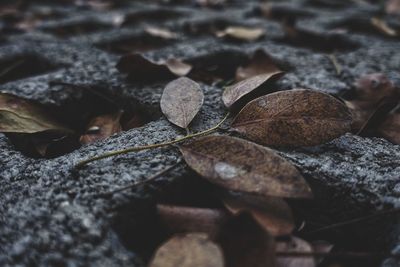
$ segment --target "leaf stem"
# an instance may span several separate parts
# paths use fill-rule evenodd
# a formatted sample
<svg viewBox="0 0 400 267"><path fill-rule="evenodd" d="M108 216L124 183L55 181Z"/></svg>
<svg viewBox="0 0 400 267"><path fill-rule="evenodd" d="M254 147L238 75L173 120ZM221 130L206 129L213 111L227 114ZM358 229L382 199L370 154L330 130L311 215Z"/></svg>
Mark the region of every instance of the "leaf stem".
<svg viewBox="0 0 400 267"><path fill-rule="evenodd" d="M228 112L225 116L218 124L213 127L203 131L192 134L173 140L161 143L153 144L142 146L132 147L120 150L113 151L97 156L84 160L80 162L74 167L79 168L80 168L86 165L91 162L118 155L127 154L127 153L140 151L150 149L167 146L192 138L199 136L206 135L211 133L218 129L225 121L229 116L231 114Z"/></svg>

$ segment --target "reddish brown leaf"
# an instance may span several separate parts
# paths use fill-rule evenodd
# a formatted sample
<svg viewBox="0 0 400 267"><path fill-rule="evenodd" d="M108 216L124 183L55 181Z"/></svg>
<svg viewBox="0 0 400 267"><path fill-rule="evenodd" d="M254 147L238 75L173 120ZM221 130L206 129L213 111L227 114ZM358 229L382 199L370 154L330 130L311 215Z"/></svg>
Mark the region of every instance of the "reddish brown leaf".
<svg viewBox="0 0 400 267"><path fill-rule="evenodd" d="M144 80L144 81L148 80L161 79L169 78L175 76L184 76L188 74L193 67L177 59L172 58L165 60L155 61L148 59L144 57L140 54L131 54L122 57L116 66L119 71L124 73L128 73L130 79L139 81Z"/></svg>
<svg viewBox="0 0 400 267"><path fill-rule="evenodd" d="M185 77L181 77L169 83L165 88L162 95L160 103L161 109L163 113L167 118L171 122L176 125L183 128L187 128L190 123L199 111L202 105L204 100L204 96L199 84Z"/></svg>
<svg viewBox="0 0 400 267"><path fill-rule="evenodd" d="M209 237L213 239L219 232L224 223L228 220L229 214L223 210L219 209L202 208L192 207L188 207L168 205L157 205L157 209L161 221L166 227L170 233L177 233L200 232L208 234Z"/></svg>
<svg viewBox="0 0 400 267"><path fill-rule="evenodd" d="M292 237L291 240L278 242L276 244L276 252L278 253L277 258L277 267L316 267L316 262L313 257L306 257L284 256L279 256L279 253L286 253L290 254L290 252L312 253L313 249L311 245L307 242L301 239L296 237Z"/></svg>
<svg viewBox="0 0 400 267"><path fill-rule="evenodd" d="M310 146L322 144L340 136L350 130L352 120L350 112L344 104L335 98L327 94L316 91L304 89L294 89L296 90L283 91L274 93L260 97L252 101L245 106L234 120L232 124L233 130L242 134L247 138L260 144L279 146Z"/></svg>
<svg viewBox="0 0 400 267"><path fill-rule="evenodd" d="M400 14L400 0L388 0L386 3L385 7L386 13L391 14Z"/></svg>
<svg viewBox="0 0 400 267"><path fill-rule="evenodd" d="M282 199L274 197L263 197L244 195L240 195L235 198L233 197L224 198L225 207L234 214L238 214L242 212L248 212L262 228L273 236L289 235L294 230L294 219L290 208L286 202Z"/></svg>
<svg viewBox="0 0 400 267"><path fill-rule="evenodd" d="M272 150L250 142L237 138L226 136L206 136L195 140L188 144L182 145L180 150L187 164L199 174L213 183L217 184L230 190L259 194L265 196L287 197L298 198L307 198L312 196L311 191L304 179L293 165L278 155Z"/></svg>
<svg viewBox="0 0 400 267"><path fill-rule="evenodd" d="M114 134L122 131L120 123L120 119L123 112L117 112L117 113L98 116L92 119L89 123L86 130L85 134L80 137L80 144L88 144L97 141L105 139L110 136Z"/></svg>
<svg viewBox="0 0 400 267"><path fill-rule="evenodd" d="M230 26L232 27L227 27L225 30L217 32L217 36L220 37L226 37L235 39L243 41L249 41L249 42L258 40L259 39L263 36L265 35L265 31L263 29L259 28L240 27L238 26Z"/></svg>
<svg viewBox="0 0 400 267"><path fill-rule="evenodd" d="M386 139L395 144L396 144L400 145L400 113L392 113L388 115L388 116L380 126L378 130L379 134Z"/></svg>
<svg viewBox="0 0 400 267"><path fill-rule="evenodd" d="M191 233L190 234L175 236L170 239L159 248L158 249L155 254L148 267L220 267L224 267L224 260L222 252L219 246L208 239L206 234Z"/></svg>
<svg viewBox="0 0 400 267"><path fill-rule="evenodd" d="M357 99L363 102L362 105L358 104L363 110L372 108L380 102L384 97L388 97L396 95L396 89L394 85L384 74L380 73L375 73L371 74L365 75L359 78L356 82L356 87Z"/></svg>
<svg viewBox="0 0 400 267"><path fill-rule="evenodd" d="M275 65L274 60L263 50L257 50L253 55L250 60L250 61L246 66L242 66L237 69L236 74L236 80L239 81L247 79L257 75L266 74L275 74L282 73L279 68Z"/></svg>

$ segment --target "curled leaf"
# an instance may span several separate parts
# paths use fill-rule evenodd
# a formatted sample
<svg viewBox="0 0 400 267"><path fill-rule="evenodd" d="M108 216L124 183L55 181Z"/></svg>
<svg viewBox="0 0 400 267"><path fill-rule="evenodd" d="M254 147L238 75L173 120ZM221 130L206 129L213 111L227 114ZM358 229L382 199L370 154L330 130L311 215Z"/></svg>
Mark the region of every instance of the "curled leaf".
<svg viewBox="0 0 400 267"><path fill-rule="evenodd" d="M100 115L92 119L89 123L85 132L85 134L80 137L80 144L88 144L97 141L105 139L110 136L114 134L122 131L121 125L120 123L120 119L122 115L122 110L113 114Z"/></svg>
<svg viewBox="0 0 400 267"><path fill-rule="evenodd" d="M305 257L285 256L280 256L279 253L286 253L290 254L291 252L306 253L312 253L313 249L311 245L307 242L301 239L296 237L292 237L289 241L282 241L276 243L276 252L278 253L277 258L277 267L316 267L316 262L313 257Z"/></svg>
<svg viewBox="0 0 400 267"><path fill-rule="evenodd" d="M242 195L235 198L231 197L224 198L224 204L226 208L234 214L237 214L243 212L248 212L261 227L273 236L281 236L290 234L293 230L295 226L293 216L290 208L286 202L282 199L274 197L263 197Z"/></svg>
<svg viewBox="0 0 400 267"><path fill-rule="evenodd" d="M33 102L10 94L0 93L0 132L7 133L35 133L47 131L55 131L68 133L73 132L54 119L49 112L48 112L41 106Z"/></svg>
<svg viewBox="0 0 400 267"><path fill-rule="evenodd" d="M301 175L293 165L278 155L272 150L250 142L237 138L225 136L207 136L195 140L188 144L180 146L180 150L186 163L194 170L209 181L230 190L257 194L265 196L287 197L298 198L308 198L312 196L311 190Z"/></svg>
<svg viewBox="0 0 400 267"><path fill-rule="evenodd" d="M222 252L219 246L208 239L206 234L193 233L190 234L175 236L170 239L157 250L149 266L150 267L224 267L224 260Z"/></svg>
<svg viewBox="0 0 400 267"><path fill-rule="evenodd" d="M282 73L275 63L273 59L263 50L257 50L251 58L249 63L245 66L239 67L236 71L236 80L239 81L253 77L262 74L273 74Z"/></svg>
<svg viewBox="0 0 400 267"><path fill-rule="evenodd" d="M140 54L131 54L122 57L116 66L119 71L123 73L128 73L131 80L140 81L146 81L155 79L164 79L176 76L184 76L188 74L191 70L192 66L181 61L181 60L172 58L165 60L155 61L148 59L144 57Z"/></svg>
<svg viewBox="0 0 400 267"><path fill-rule="evenodd" d="M295 90L283 91L274 93L257 98L246 105L240 112L234 120L232 124L232 129L242 134L247 138L260 144L279 146L310 146L322 144L340 136L350 130L352 120L350 112L344 104L335 98L327 94L316 91L304 89L293 89Z"/></svg>
<svg viewBox="0 0 400 267"><path fill-rule="evenodd" d="M195 82L188 78L183 77L175 80L167 84L163 92L160 103L161 109L163 113L167 118L171 122L176 125L182 128L187 128L190 123L199 111L202 105L204 100L204 96L202 91L199 85Z"/></svg>
<svg viewBox="0 0 400 267"><path fill-rule="evenodd" d="M220 37L227 37L243 41L255 41L264 36L265 32L263 29L259 28L240 27L238 26L230 26L232 27L228 27L224 30L219 32L217 32L217 36Z"/></svg>

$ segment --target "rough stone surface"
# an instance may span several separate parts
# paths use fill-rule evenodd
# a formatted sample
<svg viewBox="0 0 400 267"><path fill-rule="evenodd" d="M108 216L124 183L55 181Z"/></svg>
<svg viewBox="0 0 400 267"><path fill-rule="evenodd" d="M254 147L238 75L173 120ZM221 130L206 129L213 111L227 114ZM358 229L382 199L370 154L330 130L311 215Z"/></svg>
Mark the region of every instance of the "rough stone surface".
<svg viewBox="0 0 400 267"><path fill-rule="evenodd" d="M313 33L311 37L305 34L294 44L284 39L279 21L262 18L257 10L258 3L254 1L238 1L221 10L198 8L189 3L182 5L158 5L135 1L104 11L70 5L46 5L61 14L57 17L46 20L33 32L18 34L2 34L6 40L0 45L0 62L12 62L17 58L29 58L34 69L42 61L51 65L51 70L0 85L0 90L58 107L79 120L79 113L90 101L90 95L86 89L53 84L59 82L86 85L112 96L119 103L132 102L148 112L153 120L143 127L116 134L106 140L83 146L68 154L52 159L36 159L28 157L16 149L5 135L0 135L0 266L143 266L143 262L126 238L135 238L136 229L147 212L147 205L155 199L164 185L178 179L195 175L182 164L162 177L154 185L121 192L110 197L102 197L101 193L109 192L146 178L177 162L180 156L174 147L142 151L95 162L79 171L73 169L76 163L89 157L113 150L171 140L184 133L172 125L159 112L159 102L162 90L168 81L157 81L147 84L130 83L114 67L120 56L106 51L107 44L128 38L140 38L144 36L144 23L169 27L180 35L179 39L162 47L145 53L147 57L156 58L178 57L194 64L208 62L214 57L228 65L238 65L256 49L263 48L288 72L276 86L280 90L301 87L319 90L338 95L352 88L354 80L361 75L374 72L385 72L400 86L400 40L362 32L334 33L335 25L342 23L344 28L352 26L347 20L355 16L366 18L379 14L379 6L342 1L332 6L315 5L311 3L328 1L278 1L272 5L286 16L297 17L298 28ZM319 147L290 151L281 151L282 155L293 161L314 187L317 202L324 208L344 209L331 217L338 221L390 207L400 207L400 147L378 138L363 138L348 134L330 143ZM196 26L240 25L264 27L267 33L265 38L253 43L237 43L219 39L209 34L194 35L188 31L189 25ZM221 98L222 86L201 84L205 94L204 106L192 125L193 132L205 129L217 123L225 113ZM380 223L380 230L365 228L356 229L363 240L384 248L395 248L400 242L400 229L397 215L392 215L390 219ZM95 31L66 35L54 34L69 25L93 23ZM120 26L112 23L127 14L138 17L144 14L142 21ZM334 53L343 70L338 76L328 55ZM27 9L39 9L41 5L39 1ZM396 261L388 260L387 266L396 266ZM174 12L168 17L156 12Z"/></svg>

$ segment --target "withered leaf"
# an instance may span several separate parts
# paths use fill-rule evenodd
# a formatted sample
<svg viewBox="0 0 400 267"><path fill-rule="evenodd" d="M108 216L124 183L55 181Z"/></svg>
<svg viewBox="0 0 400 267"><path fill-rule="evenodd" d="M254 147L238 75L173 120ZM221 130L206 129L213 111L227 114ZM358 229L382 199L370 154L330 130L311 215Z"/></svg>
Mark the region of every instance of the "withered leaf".
<svg viewBox="0 0 400 267"><path fill-rule="evenodd" d="M242 134L247 138L261 144L277 146L310 146L322 144L340 136L350 130L352 121L351 114L345 105L335 98L327 94L313 90L301 89L296 89L292 90L284 91L274 93L257 98L246 105L240 112L234 120L232 124L233 130Z"/></svg>
<svg viewBox="0 0 400 267"><path fill-rule="evenodd" d="M280 256L279 253L289 253L293 252L308 253L312 253L313 249L311 245L307 242L301 239L296 237L292 237L289 241L281 241L276 243L277 261L277 267L316 267L316 262L314 257L306 257L284 256Z"/></svg>
<svg viewBox="0 0 400 267"><path fill-rule="evenodd" d="M272 78L277 77L281 72L274 72L272 73L268 73L255 76L241 81L237 83L230 86L226 87L223 93L222 99L226 107L230 107L234 105L240 99L254 90L258 88Z"/></svg>
<svg viewBox="0 0 400 267"><path fill-rule="evenodd" d="M356 105L363 109L367 109L372 108L380 102L384 97L388 97L396 95L397 91L395 85L389 80L385 74L381 73L373 73L371 74L363 75L356 81L355 86L358 101L361 101Z"/></svg>
<svg viewBox="0 0 400 267"><path fill-rule="evenodd" d="M386 2L385 9L386 13L391 14L400 14L400 0L389 0Z"/></svg>
<svg viewBox="0 0 400 267"><path fill-rule="evenodd" d="M0 93L0 132L11 133L35 133L47 131L54 131L68 133L73 132L65 126L58 122L51 116L50 112L48 112L40 105L25 99L5 93Z"/></svg>
<svg viewBox="0 0 400 267"><path fill-rule="evenodd" d="M157 207L158 214L162 223L170 233L180 233L199 232L206 233L210 238L214 238L219 232L224 223L227 221L230 216L227 212L221 209L176 206L172 205L163 205L159 204Z"/></svg>
<svg viewBox="0 0 400 267"><path fill-rule="evenodd" d="M219 246L208 239L207 235L199 233L191 233L184 235L180 235L174 236L161 246L156 252L148 267L224 267L224 260L222 252Z"/></svg>
<svg viewBox="0 0 400 267"><path fill-rule="evenodd" d="M144 57L140 54L129 54L121 58L116 66L119 71L123 73L128 73L131 80L142 81L157 79L164 79L176 76L185 76L191 71L192 67L191 65L185 63L178 59L172 58L165 60L154 61Z"/></svg>
<svg viewBox="0 0 400 267"><path fill-rule="evenodd" d="M123 113L121 110L113 114L107 114L98 116L92 119L89 123L86 130L85 134L80 137L80 144L88 144L97 141L105 139L110 136L114 134L122 131L121 125L120 123L120 119Z"/></svg>
<svg viewBox="0 0 400 267"><path fill-rule="evenodd" d="M230 190L242 192L252 193L265 196L288 197L295 198L307 198L312 197L311 190L301 175L293 165L278 155L272 150L239 138L224 136L206 136L195 140L188 144L180 146L180 150L186 163L194 170L209 181Z"/></svg>
<svg viewBox="0 0 400 267"><path fill-rule="evenodd" d="M263 29L259 28L242 27L238 26L232 26L228 27L222 31L217 32L217 36L220 37L226 37L235 39L243 41L255 41L259 39L263 36L264 36L265 32Z"/></svg>
<svg viewBox="0 0 400 267"><path fill-rule="evenodd" d="M396 144L400 145L400 113L390 113L384 121L380 126L378 130L379 134L386 139L395 144Z"/></svg>
<svg viewBox="0 0 400 267"><path fill-rule="evenodd" d="M153 26L148 26L145 28L145 32L150 35L154 37L158 37L164 39L177 39L179 35L167 29L155 27Z"/></svg>
<svg viewBox="0 0 400 267"><path fill-rule="evenodd" d="M241 195L236 197L226 197L223 202L226 208L234 214L237 214L243 212L248 212L261 227L273 236L278 236L289 235L293 230L295 226L293 216L290 208L286 202L283 199L275 197L264 197L244 195Z"/></svg>
<svg viewBox="0 0 400 267"><path fill-rule="evenodd" d="M384 20L374 17L372 18L371 19L371 24L378 30L383 34L388 36L393 37L398 35L397 31L389 26Z"/></svg>
<svg viewBox="0 0 400 267"><path fill-rule="evenodd" d="M182 128L187 128L190 123L199 111L202 105L204 100L204 96L199 84L186 77L181 77L167 84L164 90L161 98L160 105L162 111L169 121L178 126Z"/></svg>
<svg viewBox="0 0 400 267"><path fill-rule="evenodd" d="M245 66L240 66L236 71L236 80L239 81L253 77L262 74L275 74L282 73L280 69L276 65L271 57L263 50L260 49L255 51L251 58L249 63Z"/></svg>

